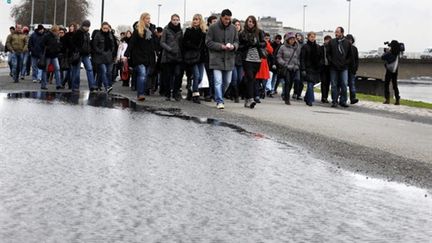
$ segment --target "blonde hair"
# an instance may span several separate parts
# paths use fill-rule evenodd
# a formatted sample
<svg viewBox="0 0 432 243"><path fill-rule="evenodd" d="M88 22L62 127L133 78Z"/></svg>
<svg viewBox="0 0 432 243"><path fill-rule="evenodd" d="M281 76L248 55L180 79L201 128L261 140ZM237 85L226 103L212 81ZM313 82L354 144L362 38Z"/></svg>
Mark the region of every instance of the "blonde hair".
<svg viewBox="0 0 432 243"><path fill-rule="evenodd" d="M54 25L51 27L51 31L54 32L59 32L60 28L58 25Z"/></svg>
<svg viewBox="0 0 432 243"><path fill-rule="evenodd" d="M308 38L313 35L316 36L316 33L312 31L307 34L307 38Z"/></svg>
<svg viewBox="0 0 432 243"><path fill-rule="evenodd" d="M203 18L204 17L200 14L196 14L193 16L193 20L194 18L198 18L200 22L199 25L199 26L202 32L206 32L207 30L207 25Z"/></svg>
<svg viewBox="0 0 432 243"><path fill-rule="evenodd" d="M148 17L150 17L150 14L146 12L141 14L140 19L137 26L137 30L140 37L144 37L145 30L146 26L148 28L149 26L150 25L145 23L145 19Z"/></svg>

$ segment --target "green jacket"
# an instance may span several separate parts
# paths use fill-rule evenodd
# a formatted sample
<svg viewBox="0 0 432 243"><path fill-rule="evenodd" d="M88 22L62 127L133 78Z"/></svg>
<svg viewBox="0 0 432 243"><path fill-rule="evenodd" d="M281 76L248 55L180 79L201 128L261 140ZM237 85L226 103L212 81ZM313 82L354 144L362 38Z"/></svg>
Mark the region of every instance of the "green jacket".
<svg viewBox="0 0 432 243"><path fill-rule="evenodd" d="M9 51L12 52L18 52L16 53L27 52L28 50L28 39L26 35L22 34L14 33L15 34L10 34L7 38L6 45Z"/></svg>

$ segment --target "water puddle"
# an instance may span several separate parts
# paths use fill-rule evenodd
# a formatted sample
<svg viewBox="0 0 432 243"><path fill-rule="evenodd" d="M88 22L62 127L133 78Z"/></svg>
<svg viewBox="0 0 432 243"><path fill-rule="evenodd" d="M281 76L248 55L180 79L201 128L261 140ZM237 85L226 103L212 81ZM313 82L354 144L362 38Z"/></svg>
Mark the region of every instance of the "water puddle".
<svg viewBox="0 0 432 243"><path fill-rule="evenodd" d="M313 157L304 149L245 130L239 125L208 118L192 117L182 114L181 110L139 106L125 98L107 96L103 94L26 92L14 94L0 94L0 241L13 242L259 242L426 242L432 238L432 201L426 190L362 176L341 170L330 163Z"/></svg>

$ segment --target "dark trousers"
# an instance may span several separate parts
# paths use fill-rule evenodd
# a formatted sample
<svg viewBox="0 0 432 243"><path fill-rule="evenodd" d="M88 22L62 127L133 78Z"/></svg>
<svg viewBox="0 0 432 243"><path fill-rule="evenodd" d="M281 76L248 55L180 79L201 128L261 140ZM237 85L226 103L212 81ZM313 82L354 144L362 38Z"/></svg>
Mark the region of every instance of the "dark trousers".
<svg viewBox="0 0 432 243"><path fill-rule="evenodd" d="M243 63L244 75L246 86L246 97L244 98L249 99L254 98L256 81L256 75L260 68L261 63L256 62L252 62L244 61Z"/></svg>
<svg viewBox="0 0 432 243"><path fill-rule="evenodd" d="M293 86L296 82L296 81L300 80L300 75L298 70L294 71L295 70L288 70L286 73L284 80L284 100L289 100L290 98L290 93Z"/></svg>
<svg viewBox="0 0 432 243"><path fill-rule="evenodd" d="M398 72L394 73L387 71L386 70L385 79L385 98L388 99L390 98L390 92L389 87L391 81L392 83L394 94L396 99L400 99L400 96L397 82Z"/></svg>
<svg viewBox="0 0 432 243"><path fill-rule="evenodd" d="M182 71L181 69L181 65L177 63L164 63L163 66L164 72L166 75L164 78L164 82L165 96L167 97L171 97L171 92L173 96L178 95L181 87L181 78L183 77L180 77Z"/></svg>
<svg viewBox="0 0 432 243"><path fill-rule="evenodd" d="M300 78L294 81L294 94L296 94L299 98L301 95L304 87L303 80L303 79L300 75Z"/></svg>
<svg viewBox="0 0 432 243"><path fill-rule="evenodd" d="M321 72L320 74L321 82L321 88L322 100L327 100L328 98L329 93L330 89L330 66L325 66Z"/></svg>

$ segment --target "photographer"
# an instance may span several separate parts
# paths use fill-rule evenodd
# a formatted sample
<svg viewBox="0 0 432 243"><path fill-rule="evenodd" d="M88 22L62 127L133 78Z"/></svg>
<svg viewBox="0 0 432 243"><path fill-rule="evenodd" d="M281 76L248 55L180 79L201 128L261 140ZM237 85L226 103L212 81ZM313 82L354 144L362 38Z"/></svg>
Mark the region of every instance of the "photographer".
<svg viewBox="0 0 432 243"><path fill-rule="evenodd" d="M401 44L395 40L391 40L390 44L386 43L384 44L388 44L389 48L386 48L382 58L385 62L386 71L385 78L385 99L384 104L390 104L390 95L389 86L391 80L396 100L395 105L400 105L400 99L397 81L398 71L400 58L399 56L401 52Z"/></svg>

